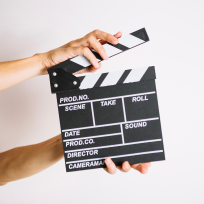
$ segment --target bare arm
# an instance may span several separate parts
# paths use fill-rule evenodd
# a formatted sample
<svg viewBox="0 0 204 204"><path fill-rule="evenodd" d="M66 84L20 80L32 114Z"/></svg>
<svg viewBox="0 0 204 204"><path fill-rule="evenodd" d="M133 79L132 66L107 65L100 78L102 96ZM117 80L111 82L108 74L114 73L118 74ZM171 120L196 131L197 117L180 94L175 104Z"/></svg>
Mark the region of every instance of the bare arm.
<svg viewBox="0 0 204 204"><path fill-rule="evenodd" d="M28 177L36 174L42 171L51 166L63 158L63 149L61 135L52 138L48 140L38 144L20 147L15 148L2 153L0 153L0 186L7 184L9 182L14 181ZM135 164L130 166L128 162L124 162L122 167L117 167L121 171L125 172L129 171L131 167L143 173L147 173L147 167L149 167L151 163L141 164ZM115 164L113 163L111 159L107 158L105 161L108 168L105 169L108 173L113 174L116 172L116 168Z"/></svg>
<svg viewBox="0 0 204 204"><path fill-rule="evenodd" d="M44 74L47 74L47 69L66 60L74 57L78 55L82 55L86 57L90 61L93 66L87 69L85 69L77 73L81 73L90 71L94 71L101 67L101 65L93 54L90 49L95 49L101 56L105 60L109 59L106 52L101 43L109 42L113 44L118 44L118 39L122 34L119 32L114 36L110 34L103 32L99 30L95 30L82 38L72 41L58 48L45 53L37 54L31 57L24 59L14 61L4 62L0 62L0 91L1 91L19 83L30 78ZM101 42L97 41L101 38Z"/></svg>
<svg viewBox="0 0 204 204"><path fill-rule="evenodd" d="M62 144L61 135L52 138L48 140L38 144L20 147L12 149L2 153L0 153L0 185L4 185L9 182L25 178L31 176L40 172L54 164L63 158L63 151Z"/></svg>
<svg viewBox="0 0 204 204"><path fill-rule="evenodd" d="M24 59L14 61L4 62L0 62L0 91L1 91L19 83L32 77L40 75L40 69L42 66L42 56L40 55L35 55L35 56Z"/></svg>

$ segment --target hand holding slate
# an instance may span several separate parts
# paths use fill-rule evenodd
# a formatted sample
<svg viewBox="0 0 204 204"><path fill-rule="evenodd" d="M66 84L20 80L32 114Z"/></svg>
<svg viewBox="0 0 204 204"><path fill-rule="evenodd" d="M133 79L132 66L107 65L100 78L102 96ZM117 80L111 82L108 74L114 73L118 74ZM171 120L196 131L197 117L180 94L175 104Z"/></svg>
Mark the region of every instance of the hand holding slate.
<svg viewBox="0 0 204 204"><path fill-rule="evenodd" d="M140 173L145 174L148 172L148 167L152 166L151 165L150 161L149 163L136 164L130 165L128 161L126 161L121 165L123 166L117 166L117 168L113 161L109 158L106 158L105 161L107 168L105 168L106 171L111 174L115 174L117 169L118 169L123 172L127 172L132 168L139 171Z"/></svg>
<svg viewBox="0 0 204 204"><path fill-rule="evenodd" d="M123 33L119 32L115 35L112 35L99 30L94 30L94 31L88 34L82 38L72 41L54 50L52 50L44 54L45 59L43 63L44 65L44 69L42 69L42 74L47 74L47 69L68 59L73 58L79 55L81 55L85 57L90 61L93 66L84 69L74 74L81 74L86 72L95 71L99 68L101 67L101 63L98 63L97 59L91 51L93 49L98 52L103 59L103 60L107 60L108 56L102 44L109 42L109 43L116 44L119 42L117 38L121 38L122 34ZM99 42L98 39L102 39Z"/></svg>
<svg viewBox="0 0 204 204"><path fill-rule="evenodd" d="M31 57L24 59L13 61L0 63L0 91L10 87L30 78L41 75L47 74L47 69L77 55L83 55L90 61L93 66L80 71L74 74L94 71L101 67L96 58L89 49L95 49L105 61L108 57L102 45L103 43L108 42L115 44L119 43L117 38L120 38L122 34L119 32L114 36L98 30L96 30L81 38L70 42L63 46L45 53L37 54ZM19 147L2 153L0 153L0 185L3 185L9 182L31 176L47 168L63 158L62 142L61 135L59 135L48 140L38 144L23 147ZM129 171L131 167L143 173L147 173L147 169L150 165L150 163L129 165L129 162L124 162L121 167L117 167L121 171L125 172ZM116 165L108 157L105 161L107 168L104 169L109 173L113 175L116 171ZM101 42L97 40L101 38Z"/></svg>
<svg viewBox="0 0 204 204"><path fill-rule="evenodd" d="M121 37L121 32L119 32L114 36L110 34L103 32L99 30L95 30L82 38L72 41L60 47L45 53L36 54L31 57L19 60L7 62L0 62L0 91L4 90L23 81L36 76L47 74L47 69L62 62L74 57L78 55L82 55L86 57L90 61L93 66L76 73L74 74L78 74L95 71L102 66L101 65L93 54L89 49L95 49L105 61L108 57L101 43L97 39L101 39L102 43L109 42L113 44L117 44L119 42L117 38Z"/></svg>

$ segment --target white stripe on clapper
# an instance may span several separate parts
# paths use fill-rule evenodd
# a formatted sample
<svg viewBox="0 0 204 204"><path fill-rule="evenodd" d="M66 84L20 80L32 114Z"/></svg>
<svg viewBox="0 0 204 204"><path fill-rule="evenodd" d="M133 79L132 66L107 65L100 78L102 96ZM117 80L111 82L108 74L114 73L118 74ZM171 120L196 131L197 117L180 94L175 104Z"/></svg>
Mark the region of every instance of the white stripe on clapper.
<svg viewBox="0 0 204 204"><path fill-rule="evenodd" d="M124 72L124 70L120 70L122 71L110 72L108 74L100 86L102 87L105 86L115 85L119 80L123 74Z"/></svg>
<svg viewBox="0 0 204 204"><path fill-rule="evenodd" d="M105 49L108 56L109 57L110 57L119 53L123 51L119 49L112 46L108 44L104 44L103 46Z"/></svg>
<svg viewBox="0 0 204 204"><path fill-rule="evenodd" d="M72 61L84 67L90 66L91 64L88 59L83 56L78 56L69 60Z"/></svg>
<svg viewBox="0 0 204 204"><path fill-rule="evenodd" d="M101 73L93 75L86 75L84 79L83 79L79 88L82 89L84 89L93 88L96 82L97 82L101 75Z"/></svg>
<svg viewBox="0 0 204 204"><path fill-rule="evenodd" d="M147 71L148 67L143 67L145 68L132 69L131 71L123 83L129 83L133 82L140 81L142 77L145 73Z"/></svg>
<svg viewBox="0 0 204 204"><path fill-rule="evenodd" d="M141 39L134 36L130 34L129 35L121 36L123 37L119 38L119 43L129 48L131 48L135 46L145 42L146 41L141 40Z"/></svg>
<svg viewBox="0 0 204 204"><path fill-rule="evenodd" d="M84 67L87 67L91 65L90 61L85 57L83 56L79 56L75 57L69 60L74 62L75 62L75 63L80 65ZM102 60L97 59L98 62Z"/></svg>

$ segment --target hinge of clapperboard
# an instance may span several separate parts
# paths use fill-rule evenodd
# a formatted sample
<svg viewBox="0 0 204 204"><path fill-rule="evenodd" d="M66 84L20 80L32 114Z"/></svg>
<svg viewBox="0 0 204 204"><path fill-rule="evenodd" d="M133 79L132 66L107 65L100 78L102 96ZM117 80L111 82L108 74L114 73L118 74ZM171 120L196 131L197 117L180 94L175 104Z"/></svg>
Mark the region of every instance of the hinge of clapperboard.
<svg viewBox="0 0 204 204"><path fill-rule="evenodd" d="M90 66L91 66L90 62L83 56L78 56L61 63L48 69L48 74L49 72L51 91L53 93L57 93L63 91L77 89L80 87L81 80L72 74L81 70ZM119 38L119 44L115 45L108 43L103 45L109 57L112 57L118 54L135 47L148 41L149 41L149 38L145 29L146 28L143 28L123 37ZM96 57L98 61L102 61L103 60L98 53L92 50L92 52Z"/></svg>

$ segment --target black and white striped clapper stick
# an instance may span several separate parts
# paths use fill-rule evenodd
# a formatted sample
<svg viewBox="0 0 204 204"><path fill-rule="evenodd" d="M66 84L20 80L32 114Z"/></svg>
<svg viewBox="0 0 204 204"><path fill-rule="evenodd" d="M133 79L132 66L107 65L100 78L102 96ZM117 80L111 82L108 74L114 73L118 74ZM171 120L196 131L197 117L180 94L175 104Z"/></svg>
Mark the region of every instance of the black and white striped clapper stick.
<svg viewBox="0 0 204 204"><path fill-rule="evenodd" d="M77 56L48 69L50 80L52 93L56 93L60 91L68 90L79 87L79 81L75 78L76 79L70 77L69 73L71 74L85 68L92 65L91 64L84 56ZM115 45L109 43L102 45L105 49L108 56L108 57L112 57L123 52L135 47L148 41L149 41L149 38L146 32L145 28L144 28L137 31L131 33L120 38L119 39L119 44ZM92 51L92 52L96 57L98 61L99 62L103 60L98 53L93 50ZM74 81L75 81L74 86L72 83L68 83Z"/></svg>
<svg viewBox="0 0 204 204"><path fill-rule="evenodd" d="M120 39L119 37L119 43L116 45L115 45L108 43L103 45L103 46L105 49L108 56L108 57L112 57L116 55L132 48L144 43L148 41L149 39L145 30L146 29L142 29L138 31L137 31L121 37ZM77 64L84 68L89 66L92 64L83 56L77 56L77 57L70 59L70 61ZM103 60L100 56L99 54L94 51L91 52L96 56L96 57L98 61L102 61ZM143 35L140 34L142 33ZM141 39L140 37L141 35Z"/></svg>
<svg viewBox="0 0 204 204"><path fill-rule="evenodd" d="M156 78L155 74L154 67L143 67L141 68L133 69L116 71L107 73L101 73L83 76L82 77L78 77L81 82L79 89L84 89L100 87L110 86L114 85L130 83L137 82L145 80L154 79Z"/></svg>

